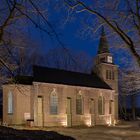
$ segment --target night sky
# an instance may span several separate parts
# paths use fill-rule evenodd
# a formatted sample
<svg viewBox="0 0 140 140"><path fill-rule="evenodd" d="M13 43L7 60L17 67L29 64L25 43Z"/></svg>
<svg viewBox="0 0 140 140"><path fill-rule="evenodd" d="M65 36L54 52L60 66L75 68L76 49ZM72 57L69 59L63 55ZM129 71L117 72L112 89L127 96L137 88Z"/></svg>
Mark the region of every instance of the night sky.
<svg viewBox="0 0 140 140"><path fill-rule="evenodd" d="M81 51L86 53L91 57L96 55L97 51L98 44L99 38L87 39L87 38L80 37L79 32L81 28L81 16L78 14L74 15L74 19L70 19L66 24L67 12L64 12L58 9L54 10L51 7L51 5L47 6L49 13L48 19L49 21L52 25L59 36L60 39L64 46L78 52L82 52ZM45 49L46 53L49 49L57 47L61 47L56 40L55 36L52 37L48 36L48 34L44 32L32 25L28 24L27 31L31 37L32 40L36 40L36 41L41 47L39 48L41 52L44 52ZM38 19L39 21L41 20L39 19ZM45 27L44 24L43 26ZM56 1L57 3L57 0Z"/></svg>
<svg viewBox="0 0 140 140"><path fill-rule="evenodd" d="M56 3L60 2L56 0L52 2L46 7L48 10L48 20L51 24L58 35L60 40L64 45L64 47L69 48L73 51L86 53L87 55L93 58L97 53L98 46L101 30L101 28L98 29L95 36L94 31L89 33L88 31L84 33L84 36L81 36L81 31L83 31L84 30L83 23L84 22L90 18L91 18L90 15L88 18L87 13L77 13L73 12L70 16L68 21L67 18L68 13L65 8L61 7L62 6ZM35 27L33 24L28 23L26 30L32 40L36 42L33 42L39 45L37 52L38 51L42 53L47 53L49 49L61 47L61 46L56 39L54 35L50 37L48 34ZM130 63L128 53L125 53L122 49L121 51L120 49L121 53L118 53L118 51L113 51L114 58L115 62L116 63L121 66L122 66L120 57L125 55ZM43 23L39 17L36 17L42 27L47 29L45 24ZM112 43L109 37L108 38L110 46L112 50ZM92 16L92 22L94 22L94 18L96 19L97 17ZM93 1L86 1L87 4L89 4ZM105 28L106 34L108 34L108 29Z"/></svg>
<svg viewBox="0 0 140 140"><path fill-rule="evenodd" d="M59 38L66 48L70 48L70 50L72 50L76 52L83 52L85 53L92 58L97 54L98 45L101 31L101 28L99 28L97 32L98 34L98 36L91 33L89 38L88 34L87 37L81 37L81 35L79 33L82 28L82 23L83 19L86 19L87 14L72 14L71 18L67 21L67 13L64 9L60 7L60 9L58 8L55 9L53 6L54 3L53 2L59 2L56 0L52 2L52 5L51 4L46 7L47 8L49 13L48 16L48 20L51 24L59 36ZM45 55L50 49L55 48L61 47L61 46L56 39L55 36L50 37L48 34L42 31L41 31L33 25L34 24L29 23L27 29L26 27L26 32L27 32L31 39L34 43L38 44L39 48L38 46L37 51ZM114 59L116 64L121 68L125 67L124 66L121 62L121 57L125 57L124 56L128 59L128 62L131 62L131 58L130 58L129 54L125 53L125 51L121 50L118 52L113 51ZM43 27L46 28L44 23L41 22L41 19L38 19L38 20ZM109 39L109 45L111 46L112 43ZM90 4L90 1L88 1L88 4ZM106 31L107 31L106 27L105 30ZM123 3L122 6L123 8ZM94 21L94 16L93 19ZM93 38L92 36L93 34Z"/></svg>

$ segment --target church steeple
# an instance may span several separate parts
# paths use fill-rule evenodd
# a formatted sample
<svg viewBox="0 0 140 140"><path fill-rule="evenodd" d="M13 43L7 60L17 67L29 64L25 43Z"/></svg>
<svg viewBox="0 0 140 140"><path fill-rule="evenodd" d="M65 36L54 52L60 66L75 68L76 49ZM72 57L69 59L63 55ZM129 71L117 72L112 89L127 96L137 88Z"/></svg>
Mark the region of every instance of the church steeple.
<svg viewBox="0 0 140 140"><path fill-rule="evenodd" d="M104 27L102 27L101 35L100 39L99 44L98 54L106 53L110 53L109 48L108 42L106 36L104 29Z"/></svg>
<svg viewBox="0 0 140 140"><path fill-rule="evenodd" d="M113 65L113 59L109 49L109 47L106 35L104 29L104 27L102 27L101 35L99 43L98 53L95 61L95 64L106 63L110 63L111 64L112 63Z"/></svg>
<svg viewBox="0 0 140 140"><path fill-rule="evenodd" d="M113 89L114 89L116 93L114 99L114 103L115 109L114 107L115 112L115 116L114 116L117 121L118 117L118 67L114 64L112 55L109 50L109 47L107 39L105 33L104 28L102 28L102 29L99 45L98 53L95 59L95 63L93 71L105 82Z"/></svg>

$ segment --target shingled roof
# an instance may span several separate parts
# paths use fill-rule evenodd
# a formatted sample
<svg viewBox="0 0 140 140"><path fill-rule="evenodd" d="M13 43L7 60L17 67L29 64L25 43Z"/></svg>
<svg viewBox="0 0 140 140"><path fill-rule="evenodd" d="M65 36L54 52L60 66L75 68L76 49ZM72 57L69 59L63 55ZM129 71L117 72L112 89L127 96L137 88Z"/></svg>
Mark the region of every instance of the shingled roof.
<svg viewBox="0 0 140 140"><path fill-rule="evenodd" d="M59 84L71 85L76 86L88 87L99 88L106 89L110 89L112 88L103 81L95 74L87 74L76 72L69 71L63 70L52 68L37 66L33 66L33 81L40 82L50 83Z"/></svg>

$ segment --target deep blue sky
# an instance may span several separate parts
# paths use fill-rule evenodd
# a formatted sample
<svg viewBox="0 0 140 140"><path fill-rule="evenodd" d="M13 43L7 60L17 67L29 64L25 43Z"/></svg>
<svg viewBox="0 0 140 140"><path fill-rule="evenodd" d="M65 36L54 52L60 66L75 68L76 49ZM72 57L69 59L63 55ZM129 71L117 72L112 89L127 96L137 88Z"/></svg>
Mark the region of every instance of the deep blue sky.
<svg viewBox="0 0 140 140"><path fill-rule="evenodd" d="M89 14L86 14L86 12L78 13L73 12L73 14L69 16L71 17L65 25L64 22L66 21L68 13L66 10L67 9L62 8L61 5L55 9L54 6L55 3L59 2L59 0L55 0L51 2L48 7L46 7L48 13L47 20L50 22L54 29L57 33L58 34L61 41L64 45L65 47L69 48L74 51L79 52L83 52L90 56L94 58L94 57L97 53L98 45L100 36L100 33L95 37L93 31L93 39L92 36L92 32L89 38L88 37L85 39L81 38L79 34L78 33L82 28L82 21L87 19L89 18L91 19L92 18L91 22L95 22L94 19L97 16L88 17ZM36 43L39 47L38 46L38 51L45 53L48 52L49 49L53 48L60 47L60 43L59 45L54 35L52 37L48 36L48 34L42 31L41 31L33 25L32 24L28 26L27 31L31 37L31 38L35 44ZM120 58L125 56L127 58L126 62L129 63L131 62L131 58L129 54L125 51L124 50L120 50L118 51L114 51L114 54L115 62L121 67L125 65L121 63L121 59ZM47 29L47 25L42 22L42 19L36 16L35 18L39 21L43 28ZM92 3L93 5L93 1L91 0L88 1L88 2L85 0L88 4ZM99 29L96 31L101 33L101 29ZM111 44L112 44L112 42L108 42ZM110 47L113 48L113 45Z"/></svg>
<svg viewBox="0 0 140 140"><path fill-rule="evenodd" d="M73 49L71 50L80 51L78 52L82 51L86 53L91 56L93 56L97 53L98 41L99 40L91 40L85 39L87 40L82 39L77 35L78 27L79 26L75 25L69 24L65 26L65 28L58 31L56 30L58 32L60 40L64 43L64 46ZM41 47L40 50L41 51L47 51L52 48L59 47L61 47L60 46L56 40L55 37L51 38L45 33L44 33L38 29L32 28L28 29L31 30L32 34L31 32L32 39L39 43Z"/></svg>
<svg viewBox="0 0 140 140"><path fill-rule="evenodd" d="M78 35L78 31L80 30L81 24L81 15L77 14L75 17L74 21L70 21L65 24L65 26L62 25L65 20L64 18L66 17L64 13L62 13L63 11L62 12L53 10L49 7L50 14L48 20L49 18L49 21L53 26L55 30L59 36L60 40L65 44L65 47L67 47L74 51L78 52L82 52L81 51L94 58L94 57L97 53L99 40L100 37L99 37L95 39L93 34L93 40L91 36L91 38L83 39ZM29 29L32 35L32 38L36 41L37 41L40 46L40 52L48 52L50 48L60 47L60 46L56 40L55 37L50 38L46 33L42 32L38 29L31 27ZM120 61L120 57L124 56L125 54L127 58L128 57L126 53L124 51L120 51L120 52L119 56L118 53L114 53L115 61L118 64L120 64L120 67L123 67L119 61ZM137 106L140 106L140 103L136 102ZM140 100L140 96L136 98L139 100ZM102 30L100 29L97 31L99 32ZM129 102L128 104L130 105L130 101L127 102ZM131 57L130 60L131 62Z"/></svg>
<svg viewBox="0 0 140 140"><path fill-rule="evenodd" d="M81 38L79 34L77 33L80 31L82 24L83 17L86 19L87 14L86 16L85 12L81 13L74 14L72 19L71 19L64 25L62 24L66 21L67 15L68 14L65 9L61 9L61 7L55 10L54 9L53 5L54 0L52 3L53 3L52 5L50 4L48 8L47 6L48 12L48 19L47 19L51 24L59 36L60 39L64 46L69 48L74 51L79 52L83 52L92 57L94 57L97 53L98 46L99 40L99 35L98 38L94 38L94 32L93 35L93 39L92 37L88 38L85 39ZM57 47L61 47L60 46L56 40L55 36L52 37L52 38L42 31L41 31L37 28L35 28L32 24L28 29L30 33L31 38L33 39L34 43L36 42L40 46L38 50L43 53L48 51L49 49ZM117 53L115 55L115 63L116 61L118 65L119 63L119 57ZM92 1L88 0L88 5L90 2L94 3ZM46 26L45 27L43 23L43 27L47 29ZM100 32L101 29L100 29L96 32ZM128 54L124 54L122 55L126 55ZM57 0L54 1L57 2ZM93 17L92 17L93 19L95 18ZM41 19L38 20L41 21ZM92 34L90 35L92 36ZM87 4L87 1L86 2ZM86 35L86 32L85 33Z"/></svg>
<svg viewBox="0 0 140 140"><path fill-rule="evenodd" d="M58 34L61 41L64 45L64 46L69 48L74 51L81 52L81 51L86 53L90 56L95 56L97 52L98 42L99 40L93 38L93 40L91 39L83 39L79 36L77 32L80 30L81 24L81 14L76 14L76 17L74 14L74 21L68 21L64 26L62 25L65 20L65 19L67 16L67 12L64 10L62 10L62 11L58 9L54 10L51 4L47 7L49 12L48 18L49 23L50 22L57 33ZM41 31L37 28L36 28L32 25L31 24L29 28L28 26L28 31L26 32L29 32L32 39L40 45L41 47L39 48L41 52L46 52L51 48L60 47L60 46L53 35L52 39L48 34ZM43 27L47 29L46 27L45 27L43 23ZM42 20L40 19L39 19L40 21ZM56 1L57 3L57 0Z"/></svg>

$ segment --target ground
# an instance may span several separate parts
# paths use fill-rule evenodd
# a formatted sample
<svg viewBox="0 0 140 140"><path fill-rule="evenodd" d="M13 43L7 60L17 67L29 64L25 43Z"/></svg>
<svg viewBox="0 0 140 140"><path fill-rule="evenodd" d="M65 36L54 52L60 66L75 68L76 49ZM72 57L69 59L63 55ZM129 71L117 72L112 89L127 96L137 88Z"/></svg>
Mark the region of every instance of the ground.
<svg viewBox="0 0 140 140"><path fill-rule="evenodd" d="M58 133L71 136L77 140L140 140L140 129L139 124L140 122L128 122L114 127L100 126L96 126L92 128L74 128L51 128L48 130L52 130L58 132Z"/></svg>
<svg viewBox="0 0 140 140"><path fill-rule="evenodd" d="M27 128L25 129L24 127L24 130L13 129L13 128L8 127L0 126L0 140L73 140L75 139L69 136L65 136L53 131L49 131L37 130L38 129L33 130L29 129L31 130L27 130ZM23 127L21 128L23 129Z"/></svg>
<svg viewBox="0 0 140 140"><path fill-rule="evenodd" d="M35 128L15 127L13 128L20 129L26 129L33 130L29 133L33 134L34 132L35 137L38 136L37 140L39 137L39 135L43 135L42 134L47 136L47 134L50 134L55 136L58 135L56 138L50 140L56 140L58 139L58 137L62 140L65 139L67 140L71 140L73 138L70 138L72 137L77 140L140 140L140 121L135 121L137 122L121 122L121 124L114 126L104 126L86 127L82 127L66 128L62 127L60 128L56 127L46 128ZM65 137L62 139L59 136L59 135L62 136L70 136L70 137ZM29 131L22 130L24 133L25 134ZM46 140L44 137L42 140ZM28 133L29 134L25 136L27 136L30 134ZM34 130L36 131L33 131Z"/></svg>

